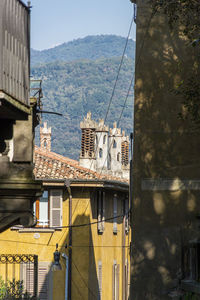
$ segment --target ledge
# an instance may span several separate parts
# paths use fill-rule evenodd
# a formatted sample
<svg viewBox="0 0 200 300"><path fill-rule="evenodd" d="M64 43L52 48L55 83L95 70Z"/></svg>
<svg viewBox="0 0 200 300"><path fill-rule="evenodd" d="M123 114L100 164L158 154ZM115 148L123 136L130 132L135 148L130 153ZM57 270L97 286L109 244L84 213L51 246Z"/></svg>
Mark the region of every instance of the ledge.
<svg viewBox="0 0 200 300"><path fill-rule="evenodd" d="M192 280L182 280L181 283L181 288L185 291L191 292L196 294L200 294L200 283L196 281Z"/></svg>
<svg viewBox="0 0 200 300"><path fill-rule="evenodd" d="M48 228L26 228L12 227L11 230L15 230L19 232L20 233L33 233L37 232L42 233L54 233L56 231L60 231L63 229L59 228L61 229L54 228L56 229Z"/></svg>

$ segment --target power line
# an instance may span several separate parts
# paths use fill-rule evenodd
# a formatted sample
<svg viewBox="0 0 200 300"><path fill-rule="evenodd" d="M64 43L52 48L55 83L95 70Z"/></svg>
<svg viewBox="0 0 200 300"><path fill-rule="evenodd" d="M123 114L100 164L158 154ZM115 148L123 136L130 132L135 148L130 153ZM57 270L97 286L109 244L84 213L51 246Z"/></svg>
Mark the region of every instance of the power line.
<svg viewBox="0 0 200 300"><path fill-rule="evenodd" d="M122 110L120 114L119 118L117 122L117 126L118 128L123 114L124 110L125 109L128 98L133 82L135 75L134 73L131 79L130 86L129 84L128 92L127 92L125 100L123 105ZM109 154L112 146L113 146L114 140L113 138L113 140L109 147L106 158L105 159L105 160L100 172L100 176L102 174L103 170L104 167Z"/></svg>
<svg viewBox="0 0 200 300"><path fill-rule="evenodd" d="M117 84L119 77L119 76L122 66L125 55L125 54L127 47L131 31L134 20L134 11L133 14L129 28L125 44L122 55L119 67L117 73L117 74L114 85L113 87L111 96L109 102L108 106L104 120L105 123L107 119L107 118L110 108L115 92ZM101 131L100 137L97 142L96 148L95 151L95 156L97 153L98 146L102 135L102 133ZM89 169L91 169L93 162L93 160L90 165ZM74 210L72 214L72 218L75 212L75 210L74 208ZM83 184L82 191L82 193L85 187ZM79 203L79 200L76 206L75 209ZM96 188L95 189L96 191Z"/></svg>
<svg viewBox="0 0 200 300"><path fill-rule="evenodd" d="M92 295L94 298L95 299L97 299L97 295L95 295L91 289L89 287L87 283L81 273L76 265L72 259L72 264L74 265L82 280L84 284L88 290Z"/></svg>
<svg viewBox="0 0 200 300"><path fill-rule="evenodd" d="M123 215L124 214L113 217L108 218L101 221L96 221L82 224L72 225L60 226L56 227L58 226L52 227L48 227L48 229L52 229L57 230L55 229L70 228L75 228L88 226L100 223L107 221L116 219L125 216ZM15 229L22 229L22 227L15 226Z"/></svg>

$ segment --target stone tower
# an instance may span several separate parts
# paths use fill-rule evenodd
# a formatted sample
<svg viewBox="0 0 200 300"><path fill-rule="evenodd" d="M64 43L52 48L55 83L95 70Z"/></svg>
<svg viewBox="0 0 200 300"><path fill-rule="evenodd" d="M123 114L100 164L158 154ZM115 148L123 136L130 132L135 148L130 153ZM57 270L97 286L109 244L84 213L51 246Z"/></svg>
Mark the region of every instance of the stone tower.
<svg viewBox="0 0 200 300"><path fill-rule="evenodd" d="M80 164L82 166L88 168L92 170L96 170L96 165L95 146L95 131L97 127L97 126L96 122L91 119L91 112L88 112L86 118L80 123L80 127L82 131L81 145Z"/></svg>
<svg viewBox="0 0 200 300"><path fill-rule="evenodd" d="M44 127L40 127L40 147L45 150L50 152L51 150L51 127L48 128L47 126L47 122L44 122Z"/></svg>
<svg viewBox="0 0 200 300"><path fill-rule="evenodd" d="M109 138L109 162L108 167L111 171L116 172L121 172L121 146L122 136L121 129L117 128L117 126L116 121L113 125L113 128L110 129Z"/></svg>
<svg viewBox="0 0 200 300"><path fill-rule="evenodd" d="M108 166L108 130L109 132L108 126L105 125L103 119L99 120L99 123L96 129L95 150L96 148L96 167L97 171L102 170L107 170Z"/></svg>

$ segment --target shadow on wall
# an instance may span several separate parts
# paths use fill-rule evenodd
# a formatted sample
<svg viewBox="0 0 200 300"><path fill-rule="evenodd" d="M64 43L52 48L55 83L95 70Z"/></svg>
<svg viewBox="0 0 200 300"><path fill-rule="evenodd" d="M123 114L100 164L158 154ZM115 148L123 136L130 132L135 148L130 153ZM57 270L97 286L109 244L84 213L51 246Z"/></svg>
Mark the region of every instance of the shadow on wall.
<svg viewBox="0 0 200 300"><path fill-rule="evenodd" d="M78 300L91 300L98 299L98 282L93 247L92 235L90 225L85 227L81 227L73 228L72 233L72 263L71 267L72 272L71 279L71 298ZM58 299L58 292L59 294L59 300L65 299L65 284L66 266L65 259L61 257L60 262L62 267L62 271L54 271L50 270L45 279L42 287L41 288L41 293L38 294L39 299L45 299L43 293L47 288L47 282L53 274L53 299ZM60 253L64 253L69 256L69 248L65 248L66 244L69 245L69 239L68 228L63 230L62 245L59 244L59 249ZM72 225L85 224L90 223L90 218L84 214L77 216L74 221Z"/></svg>
<svg viewBox="0 0 200 300"><path fill-rule="evenodd" d="M199 152L200 146L199 129L194 129L189 121L183 121L178 118L179 112L184 112L183 99L172 92L179 84L190 76L194 67L195 50L187 46L184 40L177 39L176 33L170 32L164 17L159 15L153 18L145 36L145 31L148 25L150 13L146 7L138 8L137 39L135 102L135 111L134 124L135 132L133 166L133 213L132 217L133 239L131 291L131 299L137 300L154 299L169 299L168 294L175 289L184 277L183 262L183 249L191 240L200 238L200 232L196 225L196 217L199 212L200 200L199 188L195 190L188 186L188 180L199 178L200 159Z"/></svg>

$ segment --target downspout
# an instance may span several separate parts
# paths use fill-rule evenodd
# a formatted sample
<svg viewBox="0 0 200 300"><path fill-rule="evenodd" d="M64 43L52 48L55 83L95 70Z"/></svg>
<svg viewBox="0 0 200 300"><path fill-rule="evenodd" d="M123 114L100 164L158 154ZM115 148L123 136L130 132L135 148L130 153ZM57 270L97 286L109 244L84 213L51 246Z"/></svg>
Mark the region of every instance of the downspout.
<svg viewBox="0 0 200 300"><path fill-rule="evenodd" d="M65 185L67 188L69 196L69 231L69 245L68 256L68 300L71 300L72 289L71 285L72 273L72 195L70 186L70 182L71 181L67 180L65 181Z"/></svg>

